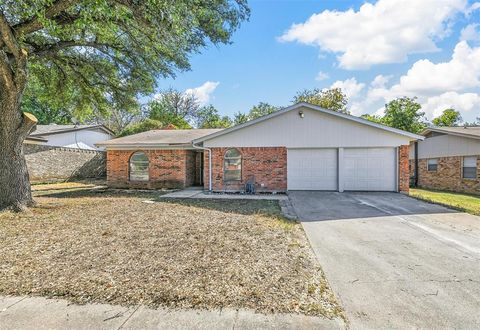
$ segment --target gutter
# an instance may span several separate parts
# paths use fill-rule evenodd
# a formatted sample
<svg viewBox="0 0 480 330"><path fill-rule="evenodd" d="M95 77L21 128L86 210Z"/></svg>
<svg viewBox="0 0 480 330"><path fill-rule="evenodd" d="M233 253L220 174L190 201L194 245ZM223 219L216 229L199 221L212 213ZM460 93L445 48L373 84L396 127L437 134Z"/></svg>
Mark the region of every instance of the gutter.
<svg viewBox="0 0 480 330"><path fill-rule="evenodd" d="M196 145L192 141L192 146L196 149L204 150L208 151L209 155L209 171L208 175L209 179L209 192L212 192L212 153L210 148L203 147Z"/></svg>

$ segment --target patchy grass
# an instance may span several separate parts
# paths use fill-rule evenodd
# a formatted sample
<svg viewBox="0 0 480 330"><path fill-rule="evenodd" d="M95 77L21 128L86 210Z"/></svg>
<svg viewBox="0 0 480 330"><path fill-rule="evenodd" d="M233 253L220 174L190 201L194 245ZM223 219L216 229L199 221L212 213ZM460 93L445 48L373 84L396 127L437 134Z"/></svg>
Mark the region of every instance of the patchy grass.
<svg viewBox="0 0 480 330"><path fill-rule="evenodd" d="M65 298L77 303L99 302L127 305L138 304L185 308L250 308L262 312L291 312L335 317L343 314L309 246L301 226L282 217L277 201L252 200L161 200L157 193L95 189L89 186L36 186L35 193L38 205L26 213L0 212L0 295L39 295ZM143 203L154 199L155 203Z"/></svg>
<svg viewBox="0 0 480 330"><path fill-rule="evenodd" d="M441 191L420 189L410 189L410 196L413 197L430 202L436 203L475 215L480 215L480 196L471 195L452 192Z"/></svg>

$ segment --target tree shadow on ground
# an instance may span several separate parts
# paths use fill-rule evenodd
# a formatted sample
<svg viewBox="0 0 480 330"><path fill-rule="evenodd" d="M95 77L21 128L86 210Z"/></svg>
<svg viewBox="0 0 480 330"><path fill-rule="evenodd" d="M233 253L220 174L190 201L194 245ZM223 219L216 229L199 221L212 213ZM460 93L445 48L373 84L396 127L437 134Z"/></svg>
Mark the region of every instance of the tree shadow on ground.
<svg viewBox="0 0 480 330"><path fill-rule="evenodd" d="M140 198L155 203L167 203L173 205L180 205L184 206L195 207L227 213L232 213L246 215L258 214L277 217L282 217L280 206L277 200L260 200L224 199L184 199L162 198L162 195L169 193L171 191L162 191L154 190L150 191L129 189L130 190L116 189L107 189L103 188L97 189L92 189L92 187L73 187L69 188L57 188L40 190L34 192L34 198L42 197L59 199L104 198Z"/></svg>
<svg viewBox="0 0 480 330"><path fill-rule="evenodd" d="M165 192L159 191L148 191L126 190L106 189L102 188L98 189L92 189L91 187L83 188L74 187L70 188L59 188L44 190L34 191L34 197L64 198L92 198L99 197L97 198L120 197L131 197L151 199L157 198L162 195L168 193L166 190Z"/></svg>

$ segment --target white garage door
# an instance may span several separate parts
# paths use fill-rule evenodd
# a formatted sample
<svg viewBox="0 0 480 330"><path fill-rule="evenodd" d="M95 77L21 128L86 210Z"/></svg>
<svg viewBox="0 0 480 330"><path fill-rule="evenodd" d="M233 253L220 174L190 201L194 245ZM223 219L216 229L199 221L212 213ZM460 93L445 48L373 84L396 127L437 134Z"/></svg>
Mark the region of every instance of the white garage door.
<svg viewBox="0 0 480 330"><path fill-rule="evenodd" d="M396 156L395 148L361 148L355 149L351 149L344 149L344 173L343 177L344 181L344 190L371 191L396 191Z"/></svg>
<svg viewBox="0 0 480 330"><path fill-rule="evenodd" d="M338 169L337 162L337 149L288 149L287 156L287 181L289 190L337 190L338 182L337 173Z"/></svg>

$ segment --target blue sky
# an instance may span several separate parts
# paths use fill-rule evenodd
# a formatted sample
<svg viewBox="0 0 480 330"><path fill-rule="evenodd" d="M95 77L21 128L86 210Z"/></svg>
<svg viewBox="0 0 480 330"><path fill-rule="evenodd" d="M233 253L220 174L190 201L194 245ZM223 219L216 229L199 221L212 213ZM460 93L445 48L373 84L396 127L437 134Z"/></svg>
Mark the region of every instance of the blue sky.
<svg viewBox="0 0 480 330"><path fill-rule="evenodd" d="M462 0L436 0L320 1L250 1L251 16L234 35L230 45L212 46L191 58L191 71L178 73L175 79L159 80L159 89L171 87L196 93L204 104L211 103L223 114L230 115L238 111L246 112L254 105L261 101L280 106L289 105L296 92L302 89L340 87L349 95L351 112L356 115L364 113L381 113L384 104L395 97L404 96L417 96L429 119L439 114L444 108L453 107L460 111L465 121L473 121L480 113L480 24L480 5L472 1Z"/></svg>

